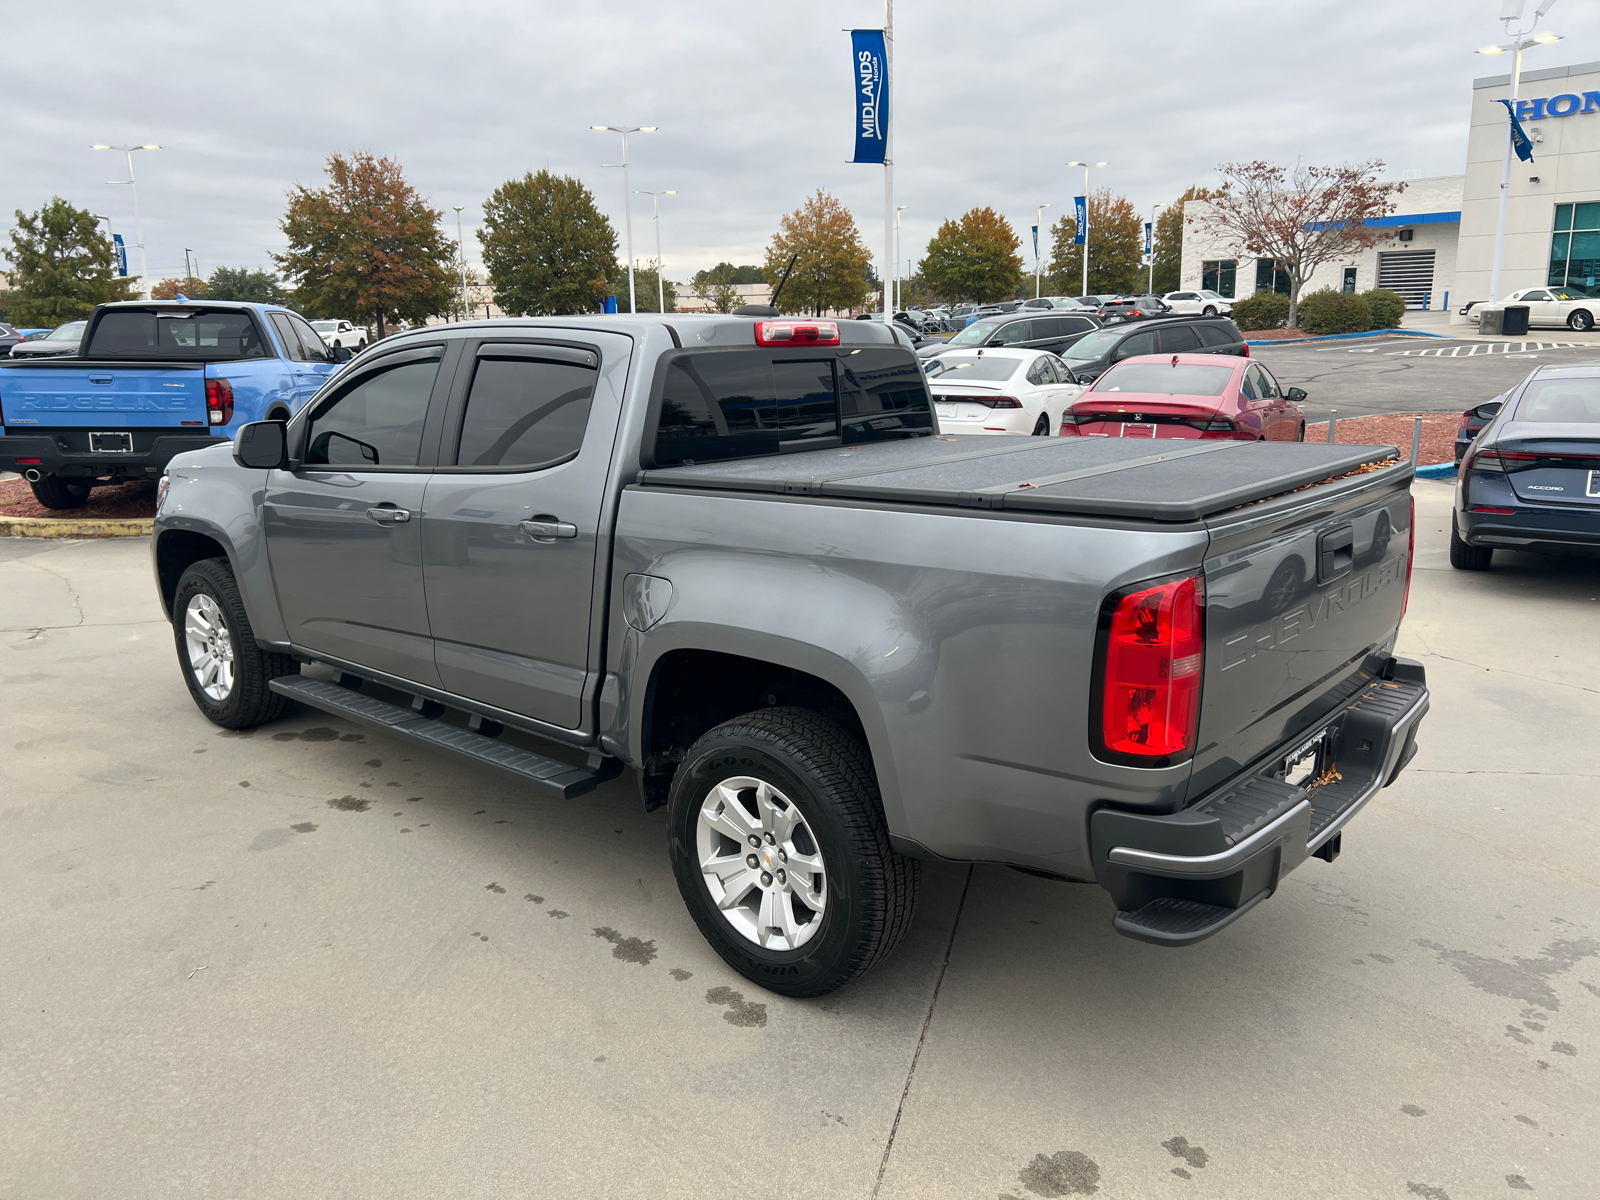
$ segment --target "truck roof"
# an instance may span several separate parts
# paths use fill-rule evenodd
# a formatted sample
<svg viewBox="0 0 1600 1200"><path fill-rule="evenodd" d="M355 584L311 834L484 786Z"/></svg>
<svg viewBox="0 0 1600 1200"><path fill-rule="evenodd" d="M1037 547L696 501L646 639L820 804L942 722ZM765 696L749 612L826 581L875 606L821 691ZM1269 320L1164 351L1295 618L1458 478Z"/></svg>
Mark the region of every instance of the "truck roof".
<svg viewBox="0 0 1600 1200"><path fill-rule="evenodd" d="M199 306L214 309L219 309L291 312L295 311L282 305L240 301L212 300L200 296L181 301L175 300L140 300L109 302L98 306L98 310L129 309L145 309L165 307L188 308Z"/></svg>
<svg viewBox="0 0 1600 1200"><path fill-rule="evenodd" d="M665 327L682 348L755 346L754 325L761 320L811 323L818 320L837 325L841 344L897 344L909 348L909 342L882 323L848 318L813 318L802 316L762 317L735 314L659 313L616 314L594 313L581 315L509 317L419 327L383 340L382 346L392 347L410 340L448 336L481 336L485 333L506 333L537 328L562 327L609 330L625 333L643 333Z"/></svg>

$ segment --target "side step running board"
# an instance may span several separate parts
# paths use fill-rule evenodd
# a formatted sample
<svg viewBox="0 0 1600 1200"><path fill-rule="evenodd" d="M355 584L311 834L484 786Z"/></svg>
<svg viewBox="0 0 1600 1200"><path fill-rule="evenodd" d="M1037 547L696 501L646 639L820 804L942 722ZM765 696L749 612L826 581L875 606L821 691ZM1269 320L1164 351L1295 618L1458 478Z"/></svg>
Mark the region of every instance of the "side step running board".
<svg viewBox="0 0 1600 1200"><path fill-rule="evenodd" d="M368 728L448 750L476 762L502 770L523 781L566 799L582 795L622 773L622 760L591 754L589 765L577 766L555 760L332 683L300 675L277 678L269 683L273 691Z"/></svg>

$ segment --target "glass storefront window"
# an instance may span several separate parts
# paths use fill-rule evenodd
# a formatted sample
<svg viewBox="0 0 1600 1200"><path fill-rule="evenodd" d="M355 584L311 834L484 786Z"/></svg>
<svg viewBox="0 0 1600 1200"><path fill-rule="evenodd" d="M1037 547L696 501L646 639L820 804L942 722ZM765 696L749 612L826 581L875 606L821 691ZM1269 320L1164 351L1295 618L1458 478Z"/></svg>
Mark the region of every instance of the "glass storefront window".
<svg viewBox="0 0 1600 1200"><path fill-rule="evenodd" d="M1556 205L1547 285L1589 295L1600 295L1600 202Z"/></svg>
<svg viewBox="0 0 1600 1200"><path fill-rule="evenodd" d="M1226 298L1234 298L1236 278L1236 262L1232 260L1203 261L1201 288L1213 291Z"/></svg>
<svg viewBox="0 0 1600 1200"><path fill-rule="evenodd" d="M1284 295L1289 295L1289 276L1280 260L1262 258L1256 260L1256 292L1275 291Z"/></svg>
<svg viewBox="0 0 1600 1200"><path fill-rule="evenodd" d="M1572 226L1572 204L1561 204L1556 206L1556 214L1554 227L1556 231L1569 231Z"/></svg>

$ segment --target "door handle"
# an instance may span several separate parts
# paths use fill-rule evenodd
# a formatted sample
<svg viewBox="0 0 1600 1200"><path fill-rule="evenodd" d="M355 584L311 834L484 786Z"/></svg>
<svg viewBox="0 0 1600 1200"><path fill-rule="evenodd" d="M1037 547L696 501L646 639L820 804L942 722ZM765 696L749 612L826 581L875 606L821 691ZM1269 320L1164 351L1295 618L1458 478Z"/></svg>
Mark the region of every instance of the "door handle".
<svg viewBox="0 0 1600 1200"><path fill-rule="evenodd" d="M380 525L390 525L409 522L411 515L410 511L390 506L379 506L366 509L366 516L371 520Z"/></svg>
<svg viewBox="0 0 1600 1200"><path fill-rule="evenodd" d="M519 528L534 540L549 542L559 539L572 539L577 537L577 527L571 523L558 521L552 518L543 518L520 521Z"/></svg>

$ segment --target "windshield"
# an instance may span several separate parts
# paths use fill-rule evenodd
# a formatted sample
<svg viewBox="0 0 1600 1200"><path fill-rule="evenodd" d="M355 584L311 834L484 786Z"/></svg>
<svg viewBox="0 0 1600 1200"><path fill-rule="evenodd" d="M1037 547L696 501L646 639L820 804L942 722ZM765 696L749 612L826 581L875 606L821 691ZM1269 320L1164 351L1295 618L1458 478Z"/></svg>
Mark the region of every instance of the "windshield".
<svg viewBox="0 0 1600 1200"><path fill-rule="evenodd" d="M1096 393L1132 393L1216 397L1222 395L1233 373L1233 367L1186 364L1171 365L1158 363L1120 363L1103 375L1092 390Z"/></svg>
<svg viewBox="0 0 1600 1200"><path fill-rule="evenodd" d="M319 333L328 333L337 332L338 322L333 320L320 320L310 322L313 329Z"/></svg>
<svg viewBox="0 0 1600 1200"><path fill-rule="evenodd" d="M1124 334L1119 330L1103 330L1089 333L1071 345L1064 357L1071 361L1086 362L1101 358L1119 343Z"/></svg>
<svg viewBox="0 0 1600 1200"><path fill-rule="evenodd" d="M926 364L925 369L928 375L944 382L995 382L1007 380L1015 373L1021 364L1019 359L997 357L945 356L941 355Z"/></svg>
<svg viewBox="0 0 1600 1200"><path fill-rule="evenodd" d="M981 320L969 325L949 339L947 345L980 345L986 343L1003 322L995 320Z"/></svg>
<svg viewBox="0 0 1600 1200"><path fill-rule="evenodd" d="M63 341L80 341L87 321L74 321L63 325L49 332L42 340Z"/></svg>
<svg viewBox="0 0 1600 1200"><path fill-rule="evenodd" d="M1537 380L1528 386L1518 404L1514 419L1522 422L1579 424L1600 423L1600 378L1553 378Z"/></svg>

